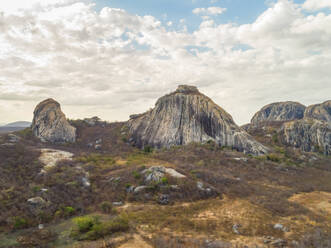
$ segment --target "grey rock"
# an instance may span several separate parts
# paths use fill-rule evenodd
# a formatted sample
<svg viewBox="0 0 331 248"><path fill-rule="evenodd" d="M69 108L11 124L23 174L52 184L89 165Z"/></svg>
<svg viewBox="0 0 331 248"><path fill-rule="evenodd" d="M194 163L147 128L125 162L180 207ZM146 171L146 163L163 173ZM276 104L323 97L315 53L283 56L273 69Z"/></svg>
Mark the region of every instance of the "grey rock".
<svg viewBox="0 0 331 248"><path fill-rule="evenodd" d="M46 205L46 201L42 198L40 197L33 197L35 198L31 198L26 201L32 205L37 206L42 206Z"/></svg>
<svg viewBox="0 0 331 248"><path fill-rule="evenodd" d="M165 168L165 172L171 176L171 177L176 178L186 178L186 176L182 174L171 168Z"/></svg>
<svg viewBox="0 0 331 248"><path fill-rule="evenodd" d="M238 235L240 235L240 233L239 229L241 225L239 224L234 224L232 228L233 232Z"/></svg>
<svg viewBox="0 0 331 248"><path fill-rule="evenodd" d="M171 185L169 186L171 190L176 191L180 190L180 187L177 185Z"/></svg>
<svg viewBox="0 0 331 248"><path fill-rule="evenodd" d="M203 182L198 181L197 184L197 188L200 190L205 190L204 187L204 186Z"/></svg>
<svg viewBox="0 0 331 248"><path fill-rule="evenodd" d="M112 205L115 206L120 206L124 205L122 201L118 201L120 202L113 202Z"/></svg>
<svg viewBox="0 0 331 248"><path fill-rule="evenodd" d="M169 195L165 194L163 194L159 197L158 202L159 204L164 205L168 205L170 201L169 199Z"/></svg>
<svg viewBox="0 0 331 248"><path fill-rule="evenodd" d="M248 159L244 157L239 157L241 158L234 158L234 160L239 161L247 162L248 160Z"/></svg>
<svg viewBox="0 0 331 248"><path fill-rule="evenodd" d="M310 118L328 122L331 123L331 100L330 100L323 103L314 105L308 106L304 114L305 118Z"/></svg>
<svg viewBox="0 0 331 248"><path fill-rule="evenodd" d="M98 144L97 144L94 146L95 150L101 150L102 149L102 145Z"/></svg>
<svg viewBox="0 0 331 248"><path fill-rule="evenodd" d="M93 143L88 143L87 146L88 148L92 148L93 147Z"/></svg>
<svg viewBox="0 0 331 248"><path fill-rule="evenodd" d="M20 137L14 134L8 134L8 141L11 143L16 143L20 141L22 139Z"/></svg>
<svg viewBox="0 0 331 248"><path fill-rule="evenodd" d="M148 189L148 186L139 186L134 189L134 193L139 193L144 191Z"/></svg>
<svg viewBox="0 0 331 248"><path fill-rule="evenodd" d="M255 154L263 154L268 152L267 148L255 140L246 132L235 124L231 116L227 112L217 105L209 98L199 92L195 86L180 85L175 92L164 96L158 99L154 108L145 113L130 119L127 124L129 131L130 140L135 145L141 148L147 145L157 148L165 147L168 148L174 145L185 145L194 142L205 143L211 140L221 146L228 146L243 152Z"/></svg>
<svg viewBox="0 0 331 248"><path fill-rule="evenodd" d="M84 187L90 187L91 185L91 184L88 177L84 177L80 180L82 180L82 183Z"/></svg>
<svg viewBox="0 0 331 248"><path fill-rule="evenodd" d="M111 177L106 181L111 182L117 183L121 181L121 177Z"/></svg>
<svg viewBox="0 0 331 248"><path fill-rule="evenodd" d="M101 144L102 143L102 139L100 138L96 140L95 143L97 144Z"/></svg>
<svg viewBox="0 0 331 248"><path fill-rule="evenodd" d="M134 188L135 190L134 186L130 186L126 188L126 192L129 193L130 193L134 192Z"/></svg>
<svg viewBox="0 0 331 248"><path fill-rule="evenodd" d="M206 243L206 247L209 248L231 248L232 246L232 244L224 241L220 241L216 240L217 241L211 241L208 240L204 243Z"/></svg>
<svg viewBox="0 0 331 248"><path fill-rule="evenodd" d="M326 122L321 121L313 119L308 119L304 118L306 119L289 122L284 123L280 131L281 136L283 143L300 149L306 152L322 152L326 155L331 155L331 129L330 125Z"/></svg>
<svg viewBox="0 0 331 248"><path fill-rule="evenodd" d="M262 122L284 121L289 121L303 118L306 107L300 103L296 102L286 101L288 102L282 102L272 103L263 107L263 108L254 115L251 121L251 124L256 125Z"/></svg>
<svg viewBox="0 0 331 248"><path fill-rule="evenodd" d="M284 232L288 232L288 228L279 223L276 224L272 227L276 230L279 230Z"/></svg>
<svg viewBox="0 0 331 248"><path fill-rule="evenodd" d="M39 224L38 227L39 231L40 230L44 229L44 225L43 224Z"/></svg>
<svg viewBox="0 0 331 248"><path fill-rule="evenodd" d="M12 147L16 145L13 143L4 143L2 144L1 145L1 146L6 147Z"/></svg>
<svg viewBox="0 0 331 248"><path fill-rule="evenodd" d="M34 111L34 116L32 124L32 130L34 135L44 142L49 141L47 142L56 143L75 142L76 138L76 128L70 125L60 107L59 103L52 99L48 99L43 101L37 105Z"/></svg>
<svg viewBox="0 0 331 248"><path fill-rule="evenodd" d="M286 246L287 244L287 242L285 240L281 239L277 239L273 241L269 244L272 245L274 247L281 248Z"/></svg>
<svg viewBox="0 0 331 248"><path fill-rule="evenodd" d="M154 166L144 170L144 171L141 173L145 175L144 182L148 184L155 183L159 183L163 177L164 177L166 172L165 167L159 166Z"/></svg>

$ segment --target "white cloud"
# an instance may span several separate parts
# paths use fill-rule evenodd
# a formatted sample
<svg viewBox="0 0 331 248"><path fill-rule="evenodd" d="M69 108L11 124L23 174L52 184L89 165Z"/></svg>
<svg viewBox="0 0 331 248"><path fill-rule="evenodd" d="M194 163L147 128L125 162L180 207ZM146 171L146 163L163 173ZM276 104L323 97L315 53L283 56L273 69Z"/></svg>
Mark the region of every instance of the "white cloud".
<svg viewBox="0 0 331 248"><path fill-rule="evenodd" d="M208 8L197 8L193 9L193 11L192 12L197 15L219 15L225 12L226 10L226 8L214 7L210 7Z"/></svg>
<svg viewBox="0 0 331 248"><path fill-rule="evenodd" d="M331 8L331 1L329 0L306 0L304 4L303 3L303 8L307 10L311 10L313 11L325 8Z"/></svg>
<svg viewBox="0 0 331 248"><path fill-rule="evenodd" d="M180 23L180 30L169 29L166 23L162 24L156 17L132 15L121 9L105 8L97 13L90 2L70 1L41 7L37 4L24 10L6 11L0 18L0 122L6 122L22 119L31 119L33 108L41 99L52 97L59 101L68 117L77 118L96 115L109 120L126 120L130 114L144 111L153 105L158 97L175 89L178 84L183 83L196 85L216 102L234 116L236 122L245 123L262 106L273 101L294 100L309 104L323 101L329 99L331 90L330 80L331 76L331 16L322 12L307 16L302 13L302 6L287 0L280 0L260 15L253 23L239 25L233 23L217 25L212 19L204 18L199 28L192 33L187 32L184 19Z"/></svg>

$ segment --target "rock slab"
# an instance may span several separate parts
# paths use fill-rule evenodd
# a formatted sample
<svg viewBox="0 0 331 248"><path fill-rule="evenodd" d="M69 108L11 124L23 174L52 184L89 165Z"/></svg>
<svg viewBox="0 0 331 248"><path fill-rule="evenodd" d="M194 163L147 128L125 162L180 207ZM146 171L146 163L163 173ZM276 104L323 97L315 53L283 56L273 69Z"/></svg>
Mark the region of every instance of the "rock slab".
<svg viewBox="0 0 331 248"><path fill-rule="evenodd" d="M62 111L59 103L52 99L46 99L37 105L34 111L34 116L32 124L32 130L34 135L44 142L58 143L75 142L76 138L76 128L70 125Z"/></svg>
<svg viewBox="0 0 331 248"><path fill-rule="evenodd" d="M193 142L204 143L209 141L213 141L221 146L227 146L245 152L255 154L262 154L267 153L268 149L264 146L255 140L247 133L235 124L230 114L214 103L211 99L199 92L195 86L180 85L176 91L162 97L157 101L154 108L142 114L137 115L133 115L127 124L131 143L141 148L148 146L159 148L165 147L168 148L175 145L185 145Z"/></svg>

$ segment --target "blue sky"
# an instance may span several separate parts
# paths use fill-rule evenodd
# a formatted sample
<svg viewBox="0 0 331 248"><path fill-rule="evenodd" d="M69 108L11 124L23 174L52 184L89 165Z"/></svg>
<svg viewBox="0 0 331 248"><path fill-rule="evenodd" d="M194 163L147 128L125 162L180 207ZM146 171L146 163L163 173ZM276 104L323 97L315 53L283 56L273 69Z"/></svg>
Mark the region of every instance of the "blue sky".
<svg viewBox="0 0 331 248"><path fill-rule="evenodd" d="M269 0L200 0L141 0L137 1L131 0L95 0L96 4L96 9L99 10L106 6L110 7L123 9L132 14L143 15L151 15L163 22L172 21L175 27L176 27L181 19L185 19L189 32L197 29L201 22L201 17L192 13L193 9L198 8L206 8L214 6L228 9L220 15L214 16L213 18L216 23L227 23L231 22L239 24L251 23L271 5L275 1ZM304 0L296 0L293 2L301 4Z"/></svg>

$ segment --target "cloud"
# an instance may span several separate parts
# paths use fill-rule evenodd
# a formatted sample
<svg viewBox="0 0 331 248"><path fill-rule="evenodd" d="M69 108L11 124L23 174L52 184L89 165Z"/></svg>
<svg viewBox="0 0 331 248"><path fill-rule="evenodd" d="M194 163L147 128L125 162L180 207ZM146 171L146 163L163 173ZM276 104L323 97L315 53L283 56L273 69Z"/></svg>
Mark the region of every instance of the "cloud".
<svg viewBox="0 0 331 248"><path fill-rule="evenodd" d="M280 0L259 16L254 22L240 25L234 23L218 24L213 19L202 19L200 26L192 32L188 32L185 25L185 19L181 21L178 29L152 16L141 16L128 13L124 10L106 7L99 11L95 11L93 3L86 1L59 1L44 7L34 0L36 4L0 14L0 122L8 122L20 119L31 119L34 106L44 98L53 97L59 101L67 116L71 118L80 118L96 115L108 120L126 120L130 114L142 112L153 106L157 98L175 89L178 84L193 84L232 114L235 120L241 124L247 122L255 112L264 105L273 101L294 100L309 104L320 102L329 99L331 90L331 32L330 27L331 15L321 12L310 15L303 14L303 6L288 0Z"/></svg>
<svg viewBox="0 0 331 248"><path fill-rule="evenodd" d="M303 5L303 7L304 9L314 11L319 10L325 8L331 8L331 1L329 0L306 0Z"/></svg>
<svg viewBox="0 0 331 248"><path fill-rule="evenodd" d="M208 8L197 8L193 9L192 13L193 13L197 15L219 15L225 12L226 10L226 8L216 7L210 7Z"/></svg>

